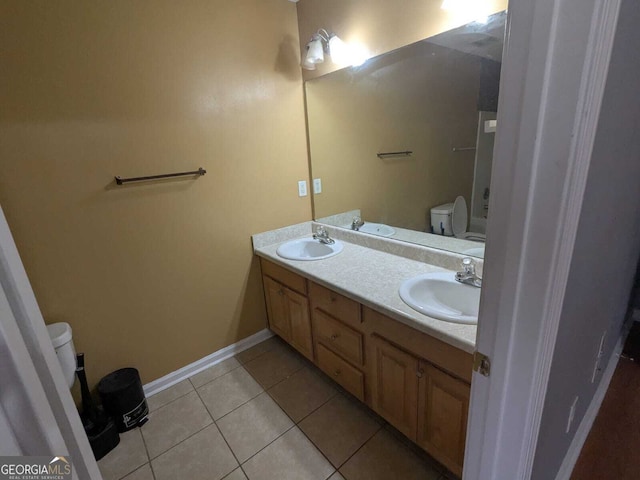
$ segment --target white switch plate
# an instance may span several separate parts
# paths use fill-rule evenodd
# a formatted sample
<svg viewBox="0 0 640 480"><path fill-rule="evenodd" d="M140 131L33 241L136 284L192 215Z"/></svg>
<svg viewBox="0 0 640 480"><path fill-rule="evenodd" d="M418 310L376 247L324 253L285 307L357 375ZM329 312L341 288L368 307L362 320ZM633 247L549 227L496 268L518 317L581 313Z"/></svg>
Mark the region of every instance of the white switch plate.
<svg viewBox="0 0 640 480"><path fill-rule="evenodd" d="M322 185L320 177L315 179L313 179L313 192L314 194L318 194L322 193Z"/></svg>
<svg viewBox="0 0 640 480"><path fill-rule="evenodd" d="M298 182L298 191L299 197L303 197L308 195L307 186L307 182L304 180Z"/></svg>

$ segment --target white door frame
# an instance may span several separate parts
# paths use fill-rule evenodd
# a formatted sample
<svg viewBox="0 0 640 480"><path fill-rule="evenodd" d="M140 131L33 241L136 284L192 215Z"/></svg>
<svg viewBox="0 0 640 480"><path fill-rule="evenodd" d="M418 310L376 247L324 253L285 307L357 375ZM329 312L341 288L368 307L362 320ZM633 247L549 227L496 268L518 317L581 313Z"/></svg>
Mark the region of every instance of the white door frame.
<svg viewBox="0 0 640 480"><path fill-rule="evenodd" d="M101 480L101 476L51 342L43 319L3 213L0 207L0 376L0 424L1 428L0 455L31 455L54 456L67 455L71 457L74 479Z"/></svg>
<svg viewBox="0 0 640 480"><path fill-rule="evenodd" d="M620 4L620 0L510 0L502 76L491 188L490 211L477 349L492 359L491 377L473 375L464 480L525 480L530 478L558 326L604 88Z"/></svg>

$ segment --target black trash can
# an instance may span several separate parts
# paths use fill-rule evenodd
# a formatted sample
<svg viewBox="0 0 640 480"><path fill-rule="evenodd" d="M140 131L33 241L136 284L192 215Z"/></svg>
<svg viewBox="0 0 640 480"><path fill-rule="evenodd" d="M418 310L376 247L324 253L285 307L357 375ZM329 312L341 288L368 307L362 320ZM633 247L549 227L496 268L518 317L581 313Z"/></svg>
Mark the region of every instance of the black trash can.
<svg viewBox="0 0 640 480"><path fill-rule="evenodd" d="M121 433L143 425L148 419L148 408L138 371L134 368L123 368L108 374L100 380L97 389L105 412L114 418L118 431Z"/></svg>

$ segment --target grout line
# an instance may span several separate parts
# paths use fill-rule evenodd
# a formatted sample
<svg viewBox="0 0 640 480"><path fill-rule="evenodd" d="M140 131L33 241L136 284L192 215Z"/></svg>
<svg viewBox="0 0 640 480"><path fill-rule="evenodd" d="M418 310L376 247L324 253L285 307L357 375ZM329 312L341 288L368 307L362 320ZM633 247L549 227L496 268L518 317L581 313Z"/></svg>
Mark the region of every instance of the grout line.
<svg viewBox="0 0 640 480"><path fill-rule="evenodd" d="M145 463L126 474L122 477L118 477L120 478L120 480L124 479L128 476L129 476L145 467L143 466L149 465L149 466L152 471L152 475L153 475L153 471L151 467L150 462L147 462ZM155 476L154 475L154 480L155 480Z"/></svg>
<svg viewBox="0 0 640 480"><path fill-rule="evenodd" d="M234 408L217 419L213 418L213 414L212 416L210 412L209 413L214 421L215 422L222 420L224 418L234 412L238 409L247 404L258 397L259 396L267 391L263 389L263 390L254 396L235 407ZM205 409L206 407L208 412L209 411L208 409L205 403Z"/></svg>
<svg viewBox="0 0 640 480"><path fill-rule="evenodd" d="M166 450L163 451L151 459L150 458L150 463L152 462L151 461L156 459L178 446L204 430L209 427L215 422L211 421L213 422L201 428L182 440L181 440Z"/></svg>
<svg viewBox="0 0 640 480"><path fill-rule="evenodd" d="M294 423L293 425L288 428L271 441L261 448L255 453L245 460L241 465L241 467L254 457L264 450L291 430L297 427L298 426ZM243 471L244 473L244 468ZM246 476L246 471L245 474Z"/></svg>
<svg viewBox="0 0 640 480"><path fill-rule="evenodd" d="M148 462L150 465L151 467L151 459L147 445L146 441L142 432L142 427L138 427L139 429L140 436L142 440L145 451L147 458Z"/></svg>
<svg viewBox="0 0 640 480"><path fill-rule="evenodd" d="M214 368L219 365L233 358L237 361L238 365L225 372L217 377L210 380L203 384L196 387L191 380L193 377L208 370L204 370L187 378L191 384L194 389L196 390L210 384L211 383L228 374L243 366L243 364L234 356L230 357L222 362L213 366L208 368Z"/></svg>
<svg viewBox="0 0 640 480"><path fill-rule="evenodd" d="M209 410L206 404L202 399L196 389L197 394L211 418L216 428L226 445L229 450L232 454L238 465L239 466L235 468L241 468L242 472L246 475L246 474L242 468L239 460L227 440L210 411ZM234 468L227 476L235 470Z"/></svg>
<svg viewBox="0 0 640 480"><path fill-rule="evenodd" d="M162 405L153 410L149 411L149 415L160 410L161 409L167 406L184 397L189 394L194 390L195 390L195 387L189 382L193 388L193 389L171 400L165 404ZM150 398L154 396L158 394L156 394L148 398ZM168 387L170 388L168 389L172 388L174 387ZM161 393L163 392L158 392Z"/></svg>

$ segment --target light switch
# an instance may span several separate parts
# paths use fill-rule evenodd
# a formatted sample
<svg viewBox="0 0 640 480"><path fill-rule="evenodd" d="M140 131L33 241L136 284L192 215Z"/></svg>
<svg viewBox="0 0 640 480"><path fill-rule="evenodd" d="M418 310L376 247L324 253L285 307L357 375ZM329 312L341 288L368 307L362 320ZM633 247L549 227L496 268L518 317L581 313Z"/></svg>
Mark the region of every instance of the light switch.
<svg viewBox="0 0 640 480"><path fill-rule="evenodd" d="M298 191L299 197L303 197L308 195L307 186L307 182L304 180L298 182Z"/></svg>
<svg viewBox="0 0 640 480"><path fill-rule="evenodd" d="M322 193L322 183L320 178L317 178L313 180L313 192L314 194L318 194Z"/></svg>

